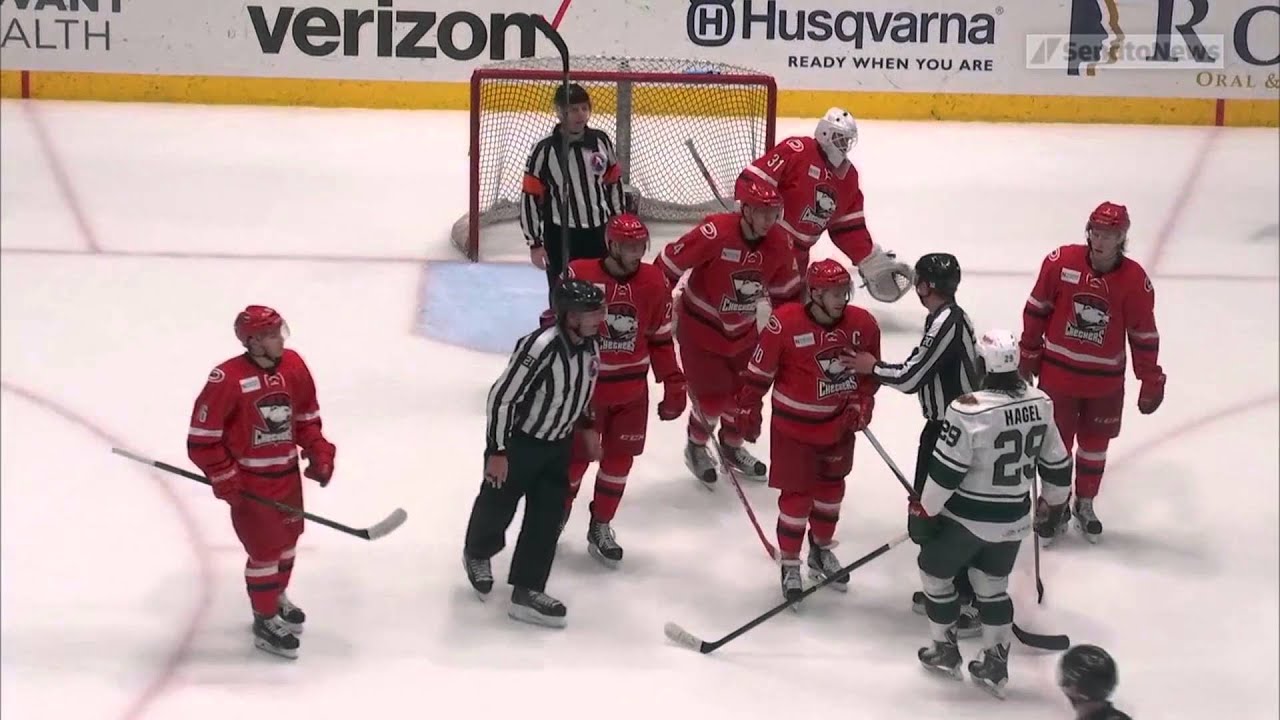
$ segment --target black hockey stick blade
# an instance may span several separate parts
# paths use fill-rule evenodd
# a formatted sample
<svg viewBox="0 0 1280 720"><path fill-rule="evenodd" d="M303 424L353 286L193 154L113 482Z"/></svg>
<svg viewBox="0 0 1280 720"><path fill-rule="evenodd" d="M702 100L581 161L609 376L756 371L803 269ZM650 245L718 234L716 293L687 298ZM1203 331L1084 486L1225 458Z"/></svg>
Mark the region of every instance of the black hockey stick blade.
<svg viewBox="0 0 1280 720"><path fill-rule="evenodd" d="M1044 594L1044 586L1042 581L1038 576L1036 579L1037 604L1043 604Z"/></svg>
<svg viewBox="0 0 1280 720"><path fill-rule="evenodd" d="M401 508L397 508L382 520L367 528L354 528L302 510L277 501L247 492L241 492L244 497L252 501L271 506L282 512L299 516L316 523L365 540L375 540L392 532L403 524L407 519L407 512ZM206 477L164 462L145 457L127 450L113 447L112 453L206 485L212 484Z"/></svg>
<svg viewBox="0 0 1280 720"><path fill-rule="evenodd" d="M664 634L677 645L705 654L712 652L798 603L827 585L838 580L847 580L851 572L884 554L897 545L907 540L908 535L903 533L866 554L827 578L805 590L795 599L787 600L736 629L720 639L710 642L699 639L673 622L665 623Z"/></svg>
<svg viewBox="0 0 1280 720"><path fill-rule="evenodd" d="M1018 640L1029 647L1051 651L1066 651L1070 646L1070 638L1066 635L1044 635L1026 631L1014 623L1011 630Z"/></svg>

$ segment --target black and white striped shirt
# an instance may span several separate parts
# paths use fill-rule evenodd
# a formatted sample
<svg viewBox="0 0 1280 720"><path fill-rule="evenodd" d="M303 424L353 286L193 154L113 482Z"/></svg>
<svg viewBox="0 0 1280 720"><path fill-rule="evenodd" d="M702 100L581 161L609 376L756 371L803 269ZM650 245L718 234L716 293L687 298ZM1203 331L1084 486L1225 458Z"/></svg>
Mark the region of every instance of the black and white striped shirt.
<svg viewBox="0 0 1280 720"><path fill-rule="evenodd" d="M596 385L599 372L599 354L597 341L592 338L575 345L563 336L559 327L554 325L531 333L518 340L506 368L491 387L488 398L486 444L488 453L504 452L513 432L548 441L563 440L571 435L579 421L589 414L588 406Z"/></svg>
<svg viewBox="0 0 1280 720"><path fill-rule="evenodd" d="M536 144L528 160L522 187L521 227L528 244L534 246L542 244L545 224L548 220L557 226L578 229L591 229L604 227L612 216L622 211L624 202L620 168L612 141L604 131L588 127L580 139L570 141L567 183L561 172L562 135L558 125L551 134ZM564 193L568 194L568 220L560 218L560 204Z"/></svg>
<svg viewBox="0 0 1280 720"><path fill-rule="evenodd" d="M941 421L951 400L974 391L977 381L977 357L975 335L971 321L965 312L953 302L949 302L928 315L925 322L925 333L919 345L911 353L905 362L898 364L878 362L872 374L883 384L909 394L918 394L925 419Z"/></svg>

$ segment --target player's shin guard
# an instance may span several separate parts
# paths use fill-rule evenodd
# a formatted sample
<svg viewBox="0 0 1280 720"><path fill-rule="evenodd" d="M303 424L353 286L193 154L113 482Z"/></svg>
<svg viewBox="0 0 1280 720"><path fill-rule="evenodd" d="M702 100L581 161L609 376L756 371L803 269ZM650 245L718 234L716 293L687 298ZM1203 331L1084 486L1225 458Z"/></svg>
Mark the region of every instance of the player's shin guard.
<svg viewBox="0 0 1280 720"><path fill-rule="evenodd" d="M289 547L281 553L280 558L277 564L280 590L283 593L288 587L294 565L296 554L296 547Z"/></svg>
<svg viewBox="0 0 1280 720"><path fill-rule="evenodd" d="M968 573L975 591L976 605L982 625L983 642L986 647L993 647L1010 644L1012 635L1011 629L1014 610L1012 601L1007 592L1009 579L1007 576L994 576L977 569L970 569Z"/></svg>
<svg viewBox="0 0 1280 720"><path fill-rule="evenodd" d="M779 514L776 529L779 552L783 558L798 559L800 554L813 503L813 499L807 494L788 491L782 491L778 501Z"/></svg>
<svg viewBox="0 0 1280 720"><path fill-rule="evenodd" d="M922 572L921 575L925 597L926 613L929 618L931 637L935 642L954 642L954 627L960 615L960 607L959 598L951 578L938 578Z"/></svg>
<svg viewBox="0 0 1280 720"><path fill-rule="evenodd" d="M1109 438L1081 434L1078 439L1078 446L1075 453L1076 485L1076 494L1077 498L1090 499L1097 497L1105 468Z"/></svg>
<svg viewBox="0 0 1280 720"><path fill-rule="evenodd" d="M278 597L282 589L280 579L278 560L267 561L250 558L246 563L245 570L246 587L250 600L251 606L255 614L265 616L275 616L278 610Z"/></svg>
<svg viewBox="0 0 1280 720"><path fill-rule="evenodd" d="M634 458L627 455L606 455L601 461L595 481L593 498L590 508L593 521L609 524L613 519L624 493L627 480Z"/></svg>
<svg viewBox="0 0 1280 720"><path fill-rule="evenodd" d="M713 396L694 398L693 407L697 412L689 412L688 429L688 439L696 445L706 445L715 429L718 420L727 405L727 400L722 397Z"/></svg>
<svg viewBox="0 0 1280 720"><path fill-rule="evenodd" d="M839 478L820 478L815 487L812 510L809 516L811 534L821 547L826 547L832 544L839 515L845 488L843 480Z"/></svg>

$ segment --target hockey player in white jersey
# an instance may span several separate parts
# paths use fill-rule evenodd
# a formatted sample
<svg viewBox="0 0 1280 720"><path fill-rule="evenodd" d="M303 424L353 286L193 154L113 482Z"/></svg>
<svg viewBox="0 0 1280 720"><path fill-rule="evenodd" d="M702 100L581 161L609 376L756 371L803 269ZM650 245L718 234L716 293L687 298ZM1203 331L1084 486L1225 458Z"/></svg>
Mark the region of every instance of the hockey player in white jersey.
<svg viewBox="0 0 1280 720"><path fill-rule="evenodd" d="M975 592L984 647L967 668L973 680L998 697L1004 697L1014 607L1007 590L1021 542L1033 529L1033 510L1029 492L1039 469L1044 503L1059 514L1066 505L1071 484L1071 458L1055 425L1052 403L1043 392L1026 384L1018 374L1019 346L1012 331L988 331L978 342L983 388L950 402L920 498L910 502L908 524L911 539L921 546L918 560L933 643L918 651L918 658L927 668L961 679L961 657L957 644L955 627L961 609L952 578L966 566Z"/></svg>

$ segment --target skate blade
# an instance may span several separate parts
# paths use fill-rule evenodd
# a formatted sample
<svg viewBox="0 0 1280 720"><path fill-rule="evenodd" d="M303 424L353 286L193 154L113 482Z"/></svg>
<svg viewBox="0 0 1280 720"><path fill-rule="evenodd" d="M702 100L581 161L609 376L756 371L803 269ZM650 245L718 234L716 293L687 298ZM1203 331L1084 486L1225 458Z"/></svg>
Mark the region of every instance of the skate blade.
<svg viewBox="0 0 1280 720"><path fill-rule="evenodd" d="M998 699L1002 700L1006 699L1005 683L993 683L984 679L976 677L971 677L974 684Z"/></svg>
<svg viewBox="0 0 1280 720"><path fill-rule="evenodd" d="M567 626L567 617L544 616L531 608L513 603L508 610L508 616L512 619L534 625L559 629Z"/></svg>
<svg viewBox="0 0 1280 720"><path fill-rule="evenodd" d="M932 665L921 661L921 665L927 670L932 673L956 681L962 681L963 677L959 666L952 668Z"/></svg>
<svg viewBox="0 0 1280 720"><path fill-rule="evenodd" d="M595 559L603 565L611 569L618 569L622 559L614 560L607 557L594 545L588 543L588 553Z"/></svg>
<svg viewBox="0 0 1280 720"><path fill-rule="evenodd" d="M824 587L842 593L847 593L849 589L848 582L832 581ZM816 571L811 569L809 573L810 580L816 584L823 582L828 576L822 572Z"/></svg>
<svg viewBox="0 0 1280 720"><path fill-rule="evenodd" d="M292 660L298 658L298 653L296 649L291 650L277 647L263 639L254 637L254 647L272 655Z"/></svg>

